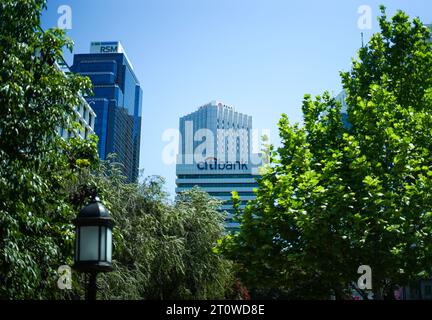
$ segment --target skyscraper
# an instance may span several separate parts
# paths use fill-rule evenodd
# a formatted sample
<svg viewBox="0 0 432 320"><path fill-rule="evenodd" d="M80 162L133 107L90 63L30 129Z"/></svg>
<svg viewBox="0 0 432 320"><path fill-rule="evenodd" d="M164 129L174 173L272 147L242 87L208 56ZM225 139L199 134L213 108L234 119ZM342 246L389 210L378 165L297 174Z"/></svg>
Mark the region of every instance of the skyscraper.
<svg viewBox="0 0 432 320"><path fill-rule="evenodd" d="M78 136L83 139L87 139L90 135L94 133L94 125L96 114L94 111L83 97L80 97L80 104L74 107L74 111L76 119L75 120L81 124L81 128L75 132L68 131L61 127L58 130L59 135L64 139L68 139L73 136ZM62 71L66 76L70 73L70 69L68 65L63 60L56 63L57 68Z"/></svg>
<svg viewBox="0 0 432 320"><path fill-rule="evenodd" d="M176 191L178 193L197 186L211 195L223 201L223 205L220 209L228 212L227 229L237 228L238 224L233 221L233 212L231 200L231 191L238 191L242 201L240 208L244 208L247 201L256 198L253 189L257 187L256 177L260 163L259 155L252 155L251 148L252 117L238 112L231 107L219 102L214 101L201 107L195 112L180 118L180 139L176 170L177 178L176 182L177 186Z"/></svg>
<svg viewBox="0 0 432 320"><path fill-rule="evenodd" d="M348 111L348 106L346 102L346 92L347 91L343 90L336 96L335 100L341 103L342 109L341 108L342 117L342 121L345 128L351 128L351 124L349 123L347 109Z"/></svg>
<svg viewBox="0 0 432 320"><path fill-rule="evenodd" d="M428 28L429 28L429 29L431 32L432 34L432 24L426 24L428 25L424 25ZM432 38L429 38L429 42L431 42L432 40Z"/></svg>
<svg viewBox="0 0 432 320"><path fill-rule="evenodd" d="M140 145L142 97L142 90L131 63L120 42L91 42L90 54L74 54L74 62L71 70L84 76L88 76L92 80L94 96L85 97L97 115L94 128L99 138L98 151L101 159L106 159L109 154L116 153L117 161L123 164L125 173L130 181L136 181L138 177Z"/></svg>

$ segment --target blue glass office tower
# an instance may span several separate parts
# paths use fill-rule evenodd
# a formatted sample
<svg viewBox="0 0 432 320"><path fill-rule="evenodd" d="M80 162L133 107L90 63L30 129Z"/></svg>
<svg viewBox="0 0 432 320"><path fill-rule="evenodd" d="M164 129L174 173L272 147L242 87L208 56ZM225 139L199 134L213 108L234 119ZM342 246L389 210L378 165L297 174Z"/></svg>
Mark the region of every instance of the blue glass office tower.
<svg viewBox="0 0 432 320"><path fill-rule="evenodd" d="M85 98L97 114L94 129L99 138L98 151L101 159L106 159L109 154L116 153L117 161L123 164L125 173L130 181L136 181L138 177L140 146L142 95L142 89L131 64L120 42L92 42L89 54L74 54L74 61L71 70L84 76L88 76L92 80L94 96Z"/></svg>

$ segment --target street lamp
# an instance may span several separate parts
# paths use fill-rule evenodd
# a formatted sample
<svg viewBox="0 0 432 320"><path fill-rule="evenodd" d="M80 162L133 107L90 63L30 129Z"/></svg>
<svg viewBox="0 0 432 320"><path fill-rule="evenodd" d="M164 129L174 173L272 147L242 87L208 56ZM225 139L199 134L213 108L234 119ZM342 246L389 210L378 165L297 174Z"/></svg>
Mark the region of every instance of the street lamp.
<svg viewBox="0 0 432 320"><path fill-rule="evenodd" d="M114 224L109 214L108 210L103 204L97 196L94 196L89 204L82 208L74 222L76 229L75 263L73 268L80 272L88 273L90 277L87 288L86 297L89 300L96 300L96 295L97 287L96 280L98 272L107 272L112 271L112 229Z"/></svg>

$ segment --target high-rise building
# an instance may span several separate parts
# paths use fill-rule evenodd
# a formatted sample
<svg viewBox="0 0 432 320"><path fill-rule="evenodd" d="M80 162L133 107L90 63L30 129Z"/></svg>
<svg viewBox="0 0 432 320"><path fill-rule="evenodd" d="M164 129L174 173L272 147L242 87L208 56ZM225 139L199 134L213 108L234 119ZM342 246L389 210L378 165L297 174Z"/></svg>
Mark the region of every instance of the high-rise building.
<svg viewBox="0 0 432 320"><path fill-rule="evenodd" d="M87 139L90 135L94 133L94 123L96 118L96 114L84 98L80 97L81 102L78 106L74 107L74 112L76 117L76 121L80 122L81 128L75 132L71 132L63 128L59 128L59 134L65 139L69 138L76 135L83 139Z"/></svg>
<svg viewBox="0 0 432 320"><path fill-rule="evenodd" d="M74 54L74 62L71 70L84 76L88 76L92 81L94 95L85 98L97 114L94 129L99 138L98 150L100 158L104 160L111 154L117 154L117 161L123 164L125 174L131 182L138 179L140 144L142 97L142 90L131 63L120 42L92 42L89 54Z"/></svg>
<svg viewBox="0 0 432 320"><path fill-rule="evenodd" d="M231 229L238 227L237 223L233 221L233 210L231 200L231 191L238 191L242 202L240 208L244 208L248 200L256 199L253 190L258 186L256 181L260 164L260 157L251 153L252 117L238 112L232 108L220 102L214 101L201 107L195 112L180 118L180 132L179 151L176 169L177 178L176 182L177 186L176 191L178 193L197 186L211 195L224 201L220 209L228 213L226 228Z"/></svg>
<svg viewBox="0 0 432 320"><path fill-rule="evenodd" d="M432 24L426 24L428 25L424 25L428 28L429 28L429 29L431 32L432 34ZM429 37L429 42L432 42L432 36L430 39Z"/></svg>
<svg viewBox="0 0 432 320"><path fill-rule="evenodd" d="M83 97L81 96L79 105L74 107L75 120L81 124L81 128L74 132L68 131L61 127L57 130L59 134L62 138L67 139L73 136L78 136L83 139L87 139L90 135L94 133L94 126L96 115L94 111ZM69 66L62 60L55 64L59 70L60 70L67 76L70 72Z"/></svg>
<svg viewBox="0 0 432 320"><path fill-rule="evenodd" d="M349 123L347 109L348 111L348 106L346 102L346 92L347 91L343 90L336 96L335 100L341 103L342 109L341 108L342 117L342 121L345 128L351 128L351 124Z"/></svg>

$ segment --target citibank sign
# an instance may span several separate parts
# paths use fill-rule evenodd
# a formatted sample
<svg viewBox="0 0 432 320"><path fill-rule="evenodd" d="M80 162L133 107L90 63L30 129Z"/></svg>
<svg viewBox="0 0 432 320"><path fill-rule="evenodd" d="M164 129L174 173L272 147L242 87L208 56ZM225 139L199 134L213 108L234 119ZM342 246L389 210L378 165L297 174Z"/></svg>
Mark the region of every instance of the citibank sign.
<svg viewBox="0 0 432 320"><path fill-rule="evenodd" d="M234 170L248 170L248 168L247 164L237 161L233 163L229 162L220 162L219 164L217 160L216 160L212 162L202 162L197 164L197 168L200 170L206 170L204 171L211 170L229 171Z"/></svg>

